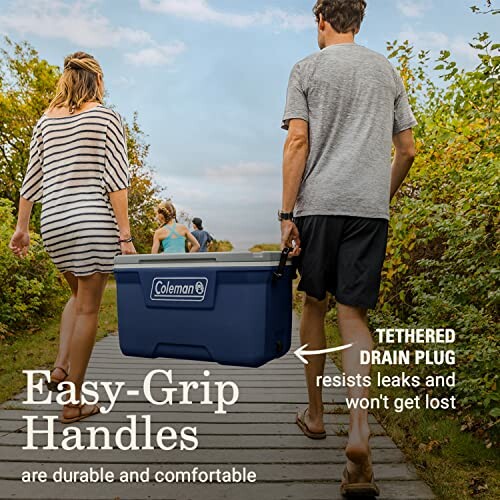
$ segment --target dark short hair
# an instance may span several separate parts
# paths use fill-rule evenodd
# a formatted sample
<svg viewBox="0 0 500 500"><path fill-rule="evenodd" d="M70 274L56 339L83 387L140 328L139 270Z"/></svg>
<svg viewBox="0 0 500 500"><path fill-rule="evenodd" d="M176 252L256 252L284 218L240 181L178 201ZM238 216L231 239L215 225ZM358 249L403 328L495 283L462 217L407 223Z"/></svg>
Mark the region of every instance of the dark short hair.
<svg viewBox="0 0 500 500"><path fill-rule="evenodd" d="M347 33L359 29L364 18L367 4L365 0L318 0L313 9L314 14L318 22L321 14L325 21L329 23L336 32L341 33Z"/></svg>

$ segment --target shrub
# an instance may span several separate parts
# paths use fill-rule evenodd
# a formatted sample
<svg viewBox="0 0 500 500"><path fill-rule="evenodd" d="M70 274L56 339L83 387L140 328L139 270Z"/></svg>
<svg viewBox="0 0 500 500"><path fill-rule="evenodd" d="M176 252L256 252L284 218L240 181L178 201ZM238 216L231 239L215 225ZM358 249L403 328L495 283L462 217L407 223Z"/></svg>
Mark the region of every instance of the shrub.
<svg viewBox="0 0 500 500"><path fill-rule="evenodd" d="M29 253L24 259L16 257L8 247L9 242L14 230L15 222L13 214L13 204L8 200L0 198L0 284L0 334L9 334L37 327L41 317L51 316L58 311L66 290L59 273L50 260L42 245L40 237L36 234L31 234L31 245Z"/></svg>
<svg viewBox="0 0 500 500"><path fill-rule="evenodd" d="M211 244L209 250L211 252L229 252L233 251L233 246L231 242L224 240L214 240Z"/></svg>
<svg viewBox="0 0 500 500"><path fill-rule="evenodd" d="M276 251L281 251L281 247L280 244L258 244L253 246L253 247L248 250L251 252L257 252Z"/></svg>
<svg viewBox="0 0 500 500"><path fill-rule="evenodd" d="M500 413L500 397L497 389L498 377L498 306L500 295L498 262L499 248L498 238L500 195L498 179L498 99L495 89L500 67L499 57L493 55L499 47L491 42L486 34L481 34L472 46L478 51L478 66L471 72L459 69L447 50L442 52L436 69L447 84L439 87L429 75L427 52L420 53L417 62L409 44L388 44L393 56L398 58L402 74L410 87L410 97L419 121L416 131L418 155L415 165L404 188L393 205L388 256L385 265L380 307L372 318L374 325L382 327L395 323L408 326L455 328L457 335L455 347L457 366L424 366L419 368L421 374L443 374L455 368L458 382L453 392L457 397L464 426L487 436L486 441L496 438Z"/></svg>

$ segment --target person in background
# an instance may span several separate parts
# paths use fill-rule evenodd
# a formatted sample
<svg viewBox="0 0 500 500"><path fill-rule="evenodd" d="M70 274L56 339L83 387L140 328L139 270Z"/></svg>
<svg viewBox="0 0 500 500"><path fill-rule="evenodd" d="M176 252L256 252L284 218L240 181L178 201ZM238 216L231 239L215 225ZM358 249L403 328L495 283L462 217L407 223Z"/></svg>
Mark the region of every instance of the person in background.
<svg viewBox="0 0 500 500"><path fill-rule="evenodd" d="M151 254L166 253L186 253L186 242L190 243L190 253L197 253L200 249L200 245L195 237L194 237L186 226L177 223L177 216L175 207L171 202L167 201L159 204L156 210L156 219L161 227L155 233Z"/></svg>
<svg viewBox="0 0 500 500"><path fill-rule="evenodd" d="M34 202L41 202L42 208L40 227L44 246L52 261L63 275L71 290L71 296L62 313L58 355L47 386L52 391L60 391L60 382L72 382L76 390L76 400L65 402L60 421L66 425L100 413L99 405L84 405L80 400L82 386L96 337L99 311L107 280L113 269L114 257L120 254L135 254L128 213L129 168L124 124L120 115L102 104L105 91L101 66L94 57L83 52L76 52L64 60L64 69L56 88L54 99L35 126L30 146L30 158L21 191L17 226L9 246L16 256L25 256L30 245L29 222Z"/></svg>
<svg viewBox="0 0 500 500"><path fill-rule="evenodd" d="M355 43L366 9L366 0L318 0L314 8L317 24L320 51L297 63L291 72L286 108L282 125L289 132L284 151L282 225L282 247L296 246L293 253L302 278L297 289L306 293L301 325L301 342L311 350L323 350L326 346L324 324L328 306L328 292L335 296L339 329L344 345L352 345L342 352L344 373L351 376L369 376L370 364L360 364L360 351L372 351L373 341L367 320L367 310L375 308L378 298L382 268L386 252L390 200L396 195L414 161L415 151L412 129L416 124L401 76L384 56ZM347 459L340 490L344 496L373 497L380 493L374 480L367 409L351 408L346 454ZM296 421L303 433L312 440L326 438L321 387L315 382L325 369L325 355L309 356L305 369L309 399L309 406L297 414ZM348 389L349 398L367 398L370 388L357 386ZM395 151L391 167L391 153L393 144Z"/></svg>
<svg viewBox="0 0 500 500"><path fill-rule="evenodd" d="M209 233L203 229L203 224L202 219L198 218L194 218L192 222L194 230L193 230L192 234L196 239L200 245L200 252L208 252L210 245L213 241L213 237Z"/></svg>

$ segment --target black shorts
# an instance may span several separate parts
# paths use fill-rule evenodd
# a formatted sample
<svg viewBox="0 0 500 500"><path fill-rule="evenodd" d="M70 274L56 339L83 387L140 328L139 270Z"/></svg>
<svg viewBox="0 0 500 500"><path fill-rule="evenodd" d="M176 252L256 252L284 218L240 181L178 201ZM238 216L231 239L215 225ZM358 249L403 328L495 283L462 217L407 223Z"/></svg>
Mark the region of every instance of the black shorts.
<svg viewBox="0 0 500 500"><path fill-rule="evenodd" d="M301 277L298 289L319 300L323 300L329 291L336 299L341 304L369 309L375 308L378 300L381 278L381 272L387 248L388 220L345 216L314 216L297 217L296 223L300 233L302 254L294 260Z"/></svg>

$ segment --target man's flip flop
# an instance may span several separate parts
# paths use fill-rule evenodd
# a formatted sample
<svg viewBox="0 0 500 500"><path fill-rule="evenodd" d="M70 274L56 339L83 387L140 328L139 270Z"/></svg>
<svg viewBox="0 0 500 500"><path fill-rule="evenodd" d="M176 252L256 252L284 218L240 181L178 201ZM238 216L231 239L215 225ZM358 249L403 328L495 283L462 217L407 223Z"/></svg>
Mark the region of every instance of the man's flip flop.
<svg viewBox="0 0 500 500"><path fill-rule="evenodd" d="M349 478L349 473L346 465L343 472L343 477L341 485L341 493L343 497L350 498L371 498L376 497L380 495L380 491L378 487L375 482L373 472L372 474L370 482L352 483Z"/></svg>
<svg viewBox="0 0 500 500"><path fill-rule="evenodd" d="M296 422L299 427L305 436L311 439L320 440L326 438L326 431L320 432L314 432L309 429L306 423L305 418L306 413L309 409L307 409L298 412L296 418Z"/></svg>
<svg viewBox="0 0 500 500"><path fill-rule="evenodd" d="M49 390L49 391L56 392L61 392L58 388L59 383L63 382L67 379L69 375L65 369L61 367L57 366L55 366L52 370L51 375L51 379L50 381L46 383L46 385ZM63 379L57 380L52 381L52 373L57 369L58 369L62 371L65 375Z"/></svg>
<svg viewBox="0 0 500 500"><path fill-rule="evenodd" d="M69 404L65 406L67 406L70 408L76 408L79 410L79 414L75 417L67 418L62 417L58 420L64 424L68 424L75 423L100 413L100 408L98 405L94 405L91 407L89 412L85 413L82 412L82 409L89 406L83 404L75 405Z"/></svg>

